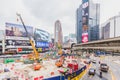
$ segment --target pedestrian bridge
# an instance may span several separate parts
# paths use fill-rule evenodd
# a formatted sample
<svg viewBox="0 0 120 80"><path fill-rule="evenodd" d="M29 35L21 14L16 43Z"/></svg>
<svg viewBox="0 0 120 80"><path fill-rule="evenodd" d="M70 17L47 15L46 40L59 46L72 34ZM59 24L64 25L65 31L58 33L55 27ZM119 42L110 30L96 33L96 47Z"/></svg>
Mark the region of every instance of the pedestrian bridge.
<svg viewBox="0 0 120 80"><path fill-rule="evenodd" d="M75 44L72 48L72 50L100 50L109 51L116 52L120 52L120 37L114 37L116 38L112 38L101 40L93 41L85 43Z"/></svg>

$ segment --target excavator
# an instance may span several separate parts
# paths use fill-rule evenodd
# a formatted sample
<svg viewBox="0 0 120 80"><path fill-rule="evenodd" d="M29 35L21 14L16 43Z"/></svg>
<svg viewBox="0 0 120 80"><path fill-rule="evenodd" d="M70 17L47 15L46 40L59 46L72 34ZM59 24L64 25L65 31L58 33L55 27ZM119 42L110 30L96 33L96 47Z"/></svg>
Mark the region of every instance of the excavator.
<svg viewBox="0 0 120 80"><path fill-rule="evenodd" d="M55 65L58 67L62 67L64 58L62 55L63 53L62 48L60 42L57 43L58 51L58 55L62 56L60 58L60 60L56 61Z"/></svg>
<svg viewBox="0 0 120 80"><path fill-rule="evenodd" d="M32 54L28 54L28 56L29 60L27 61L31 61L33 64L33 66L34 70L38 70L42 67L41 66L39 62L40 62L39 55L39 53L38 53L32 40L28 33L27 29L20 14L17 13L17 17L18 15L24 28L26 32L27 36L28 37L33 50L33 53Z"/></svg>

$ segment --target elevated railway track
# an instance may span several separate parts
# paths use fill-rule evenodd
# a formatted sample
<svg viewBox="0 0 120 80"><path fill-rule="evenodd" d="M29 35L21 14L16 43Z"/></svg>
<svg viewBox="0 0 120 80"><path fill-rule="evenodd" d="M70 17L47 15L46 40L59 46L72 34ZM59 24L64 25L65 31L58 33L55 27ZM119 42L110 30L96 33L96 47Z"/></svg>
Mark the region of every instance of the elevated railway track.
<svg viewBox="0 0 120 80"><path fill-rule="evenodd" d="M77 50L75 51L80 50L98 50L109 51L116 52L120 52L120 37L115 37L117 38L111 38L103 40L92 41L90 42L85 43L75 44L72 48L72 50Z"/></svg>

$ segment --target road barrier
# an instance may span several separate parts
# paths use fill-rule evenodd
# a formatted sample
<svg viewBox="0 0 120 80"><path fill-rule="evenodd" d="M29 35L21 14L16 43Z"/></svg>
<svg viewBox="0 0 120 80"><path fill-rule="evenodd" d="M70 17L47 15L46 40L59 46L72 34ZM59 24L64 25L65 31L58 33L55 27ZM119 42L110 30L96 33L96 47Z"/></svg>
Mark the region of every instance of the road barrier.
<svg viewBox="0 0 120 80"><path fill-rule="evenodd" d="M65 79L70 80L80 80L84 74L86 69L86 66L83 67L75 72L74 71L71 75L70 73L66 75L62 76L58 76L45 79L43 80L67 80Z"/></svg>

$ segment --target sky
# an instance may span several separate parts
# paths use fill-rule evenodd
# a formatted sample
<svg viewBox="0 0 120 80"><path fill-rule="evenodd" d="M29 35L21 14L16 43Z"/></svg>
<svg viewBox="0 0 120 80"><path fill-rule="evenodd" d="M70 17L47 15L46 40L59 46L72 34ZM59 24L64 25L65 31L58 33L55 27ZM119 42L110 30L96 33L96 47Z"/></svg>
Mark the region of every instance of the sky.
<svg viewBox="0 0 120 80"><path fill-rule="evenodd" d="M32 26L36 28L42 29L48 31L50 33L54 33L54 24L56 20L60 20L62 26L63 34L64 36L69 34L70 33L75 33L76 21L76 11L80 4L81 4L81 0L0 0L0 29L4 29L5 27L5 22L15 23L17 24L21 24L21 22L17 20L18 16L17 18L16 13L20 13L22 17L25 24L25 25ZM111 17L117 15L120 11L120 6L118 0L93 0L94 2L99 3L100 3L100 23L102 23L109 19Z"/></svg>

